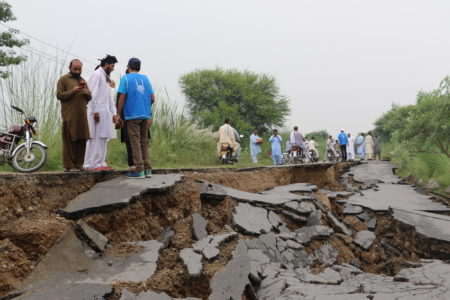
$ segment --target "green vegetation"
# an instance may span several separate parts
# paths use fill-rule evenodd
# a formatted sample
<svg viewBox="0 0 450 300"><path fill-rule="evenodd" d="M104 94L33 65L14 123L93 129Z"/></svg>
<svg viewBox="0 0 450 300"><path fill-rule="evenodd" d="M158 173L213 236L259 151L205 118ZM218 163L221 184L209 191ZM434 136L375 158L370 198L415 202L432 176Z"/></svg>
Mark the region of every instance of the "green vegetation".
<svg viewBox="0 0 450 300"><path fill-rule="evenodd" d="M62 150L60 105L56 98L55 93L57 80L67 69L67 63L61 64L62 59L55 57L55 63L49 63L46 59L27 52L28 60L17 66L8 66L7 71L11 74L8 78L0 80L0 128L22 123L20 116L9 105L15 105L23 109L27 114L36 116L39 128L39 134L37 138L48 146L48 159L43 171L62 170ZM183 168L222 167L216 153L216 133L209 127L205 128L201 126L191 118L189 112L179 108L166 93L157 93L156 105L154 107L154 122L151 129L150 151L154 168ZM125 145L120 142L120 131L117 131L118 138L110 140L108 147L107 161L110 166L119 169L127 169L126 152ZM241 157L237 167L245 167L256 166L252 163L249 151L249 137L252 131L235 125L243 135ZM262 146L262 152L259 156L257 166L272 165L272 160L269 155L270 147L269 139L271 132L267 131L260 134L264 139ZM323 131L316 131L306 136L314 136L319 144L320 158L324 155L327 132ZM290 133L279 128L283 141L282 148L284 149ZM14 171L9 165L2 165L0 171ZM220 118L219 125L224 121Z"/></svg>
<svg viewBox="0 0 450 300"><path fill-rule="evenodd" d="M391 109L375 122L375 131L379 133L386 143L383 150L398 166L401 175L425 188L431 179L438 182L441 187L436 189L443 192L450 184L450 155L449 151L450 141L450 78L446 77L437 89L428 92L422 91L418 93L416 104L405 106L393 105Z"/></svg>
<svg viewBox="0 0 450 300"><path fill-rule="evenodd" d="M192 117L198 121L202 127L211 127L216 130L223 124L223 120L227 117L231 117L234 126L244 132L249 132L254 128L258 128L261 132L266 132L273 127L282 127L290 112L288 99L280 93L275 77L265 74L257 74L249 71L225 70L217 68L199 70L183 75L180 79L180 86L186 97Z"/></svg>
<svg viewBox="0 0 450 300"><path fill-rule="evenodd" d="M17 65L26 60L26 57L21 55L17 55L13 48L17 47L21 47L29 43L29 41L25 39L21 39L17 37L18 31L11 29L7 31L0 32L0 67L5 67L11 65ZM11 5L4 1L0 1L0 22L7 22L16 20L16 19L11 9ZM4 78L8 77L9 73L3 70L0 70L0 78Z"/></svg>

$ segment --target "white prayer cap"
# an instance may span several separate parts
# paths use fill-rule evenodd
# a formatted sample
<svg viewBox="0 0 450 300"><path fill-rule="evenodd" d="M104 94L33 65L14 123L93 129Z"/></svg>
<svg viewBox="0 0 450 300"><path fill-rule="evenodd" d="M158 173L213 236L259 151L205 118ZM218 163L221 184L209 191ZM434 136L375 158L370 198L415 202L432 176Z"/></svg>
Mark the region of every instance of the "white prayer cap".
<svg viewBox="0 0 450 300"><path fill-rule="evenodd" d="M344 132L346 130L342 129L341 128L341 132Z"/></svg>

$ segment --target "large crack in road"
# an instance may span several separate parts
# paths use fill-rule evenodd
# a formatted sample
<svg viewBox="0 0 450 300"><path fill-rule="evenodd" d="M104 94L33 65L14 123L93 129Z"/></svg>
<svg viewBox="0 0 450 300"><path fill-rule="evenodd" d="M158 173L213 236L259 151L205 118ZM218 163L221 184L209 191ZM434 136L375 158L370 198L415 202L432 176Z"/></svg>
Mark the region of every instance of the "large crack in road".
<svg viewBox="0 0 450 300"><path fill-rule="evenodd" d="M131 181L117 178L100 183L99 174L70 177L25 195L11 184L0 189L7 211L0 219L0 272L0 299L234 299L450 299L450 265L446 263L450 257L450 207L416 191L393 174L394 167L390 162L372 161L364 164L326 164L234 170L185 170L176 174L165 171L149 180ZM14 178L0 180L12 183ZM71 190L69 183L76 185Z"/></svg>

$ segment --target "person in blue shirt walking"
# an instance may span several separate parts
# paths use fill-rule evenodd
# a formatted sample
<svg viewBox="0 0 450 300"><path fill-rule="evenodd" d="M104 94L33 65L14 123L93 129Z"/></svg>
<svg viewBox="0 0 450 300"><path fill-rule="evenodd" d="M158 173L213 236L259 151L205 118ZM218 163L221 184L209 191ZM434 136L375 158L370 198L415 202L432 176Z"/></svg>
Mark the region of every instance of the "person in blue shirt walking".
<svg viewBox="0 0 450 300"><path fill-rule="evenodd" d="M282 152L281 147L282 137L278 135L278 130L276 129L273 130L273 134L269 139L269 140L271 144L272 158L275 165L281 165L282 163Z"/></svg>
<svg viewBox="0 0 450 300"><path fill-rule="evenodd" d="M338 134L338 138L340 146L342 158L342 161L347 161L347 152L348 138L346 133L345 135L344 129L341 129L341 131L339 135Z"/></svg>
<svg viewBox="0 0 450 300"><path fill-rule="evenodd" d="M154 92L151 84L147 76L139 74L141 67L141 61L137 58L130 58L127 69L129 73L122 77L118 91L120 93L118 111L120 118L125 120L132 151L133 161L136 169L126 174L125 178L150 178L152 174L148 143L148 134L152 121L152 105L155 100Z"/></svg>

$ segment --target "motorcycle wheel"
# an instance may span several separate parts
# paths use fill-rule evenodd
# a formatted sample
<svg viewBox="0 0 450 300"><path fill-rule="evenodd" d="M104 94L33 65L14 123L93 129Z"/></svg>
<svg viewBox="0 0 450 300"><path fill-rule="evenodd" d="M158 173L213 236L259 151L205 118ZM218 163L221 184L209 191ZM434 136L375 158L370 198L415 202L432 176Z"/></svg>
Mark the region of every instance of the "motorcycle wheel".
<svg viewBox="0 0 450 300"><path fill-rule="evenodd" d="M27 157L27 152L26 147L22 147L22 148L18 150L12 159L12 164L13 168L19 172L26 173L30 173L35 171L42 167L45 163L47 159L47 150L39 144L32 144L30 148L30 155L31 156Z"/></svg>

